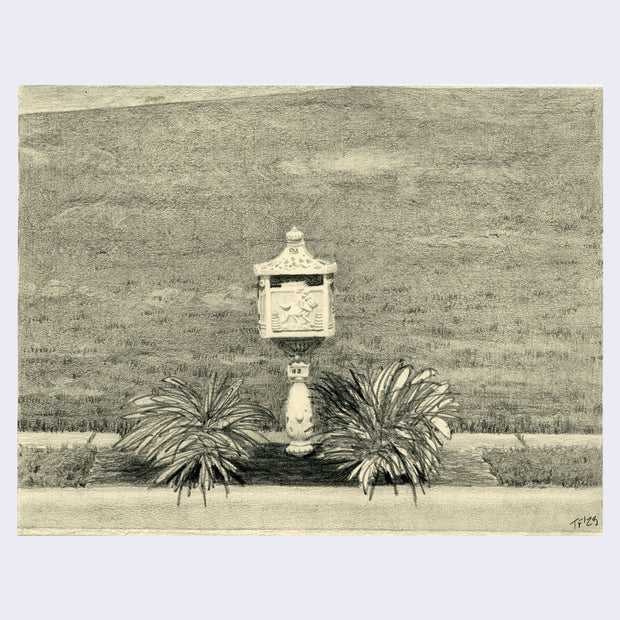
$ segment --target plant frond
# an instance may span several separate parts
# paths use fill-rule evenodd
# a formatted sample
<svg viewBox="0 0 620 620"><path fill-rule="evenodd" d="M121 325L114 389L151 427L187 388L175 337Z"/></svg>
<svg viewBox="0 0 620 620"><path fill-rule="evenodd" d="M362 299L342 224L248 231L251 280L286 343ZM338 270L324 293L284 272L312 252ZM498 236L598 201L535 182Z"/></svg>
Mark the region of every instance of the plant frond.
<svg viewBox="0 0 620 620"><path fill-rule="evenodd" d="M192 386L185 381L176 377L171 376L163 379L162 381L168 385L172 386L172 390L174 394L181 395L199 411L201 404L201 396Z"/></svg>

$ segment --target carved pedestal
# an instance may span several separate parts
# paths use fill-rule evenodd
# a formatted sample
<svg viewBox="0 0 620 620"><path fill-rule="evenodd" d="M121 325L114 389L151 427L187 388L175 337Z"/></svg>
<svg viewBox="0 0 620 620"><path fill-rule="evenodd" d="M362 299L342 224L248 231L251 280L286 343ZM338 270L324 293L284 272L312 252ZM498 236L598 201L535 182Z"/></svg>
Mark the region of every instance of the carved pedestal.
<svg viewBox="0 0 620 620"><path fill-rule="evenodd" d="M322 338L306 338L304 339L280 339L276 341L278 346L289 356L293 358L288 366L287 374L291 384L284 411L287 434L290 442L286 449L287 453L299 456L304 456L314 451L311 441L314 431L314 419L307 382L309 378L309 363L302 361L302 357L308 359L312 351L322 343Z"/></svg>
<svg viewBox="0 0 620 620"><path fill-rule="evenodd" d="M286 449L289 454L301 456L311 453L314 449L310 441L314 431L314 423L309 392L306 382L308 375L309 365L302 362L292 362L288 368L288 376L292 382L285 408L285 415L286 429L290 443Z"/></svg>

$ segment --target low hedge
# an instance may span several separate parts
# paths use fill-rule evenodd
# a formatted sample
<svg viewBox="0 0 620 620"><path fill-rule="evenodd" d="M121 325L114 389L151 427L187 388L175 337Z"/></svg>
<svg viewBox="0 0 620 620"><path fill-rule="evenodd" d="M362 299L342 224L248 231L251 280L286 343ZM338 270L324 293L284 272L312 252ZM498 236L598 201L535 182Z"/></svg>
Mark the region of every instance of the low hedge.
<svg viewBox="0 0 620 620"><path fill-rule="evenodd" d="M97 451L96 447L90 444L85 445L70 448L66 446L59 448L42 448L27 446L18 446L18 487L85 487L95 460Z"/></svg>
<svg viewBox="0 0 620 620"><path fill-rule="evenodd" d="M551 485L567 487L589 487L602 485L603 461L602 448L590 447L559 446L555 447L496 449L485 449L482 454L483 458L490 466L490 470L500 484L510 486L528 486Z"/></svg>

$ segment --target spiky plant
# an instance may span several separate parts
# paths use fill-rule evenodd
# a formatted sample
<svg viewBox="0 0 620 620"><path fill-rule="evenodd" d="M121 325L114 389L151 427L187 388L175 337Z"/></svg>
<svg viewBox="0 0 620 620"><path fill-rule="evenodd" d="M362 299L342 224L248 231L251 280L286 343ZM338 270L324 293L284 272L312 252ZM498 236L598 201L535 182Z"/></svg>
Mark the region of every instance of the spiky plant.
<svg viewBox="0 0 620 620"><path fill-rule="evenodd" d="M450 439L451 432L447 422L455 417L458 406L450 392L449 385L431 380L437 373L432 369L416 371L411 365L398 361L385 368L369 373L350 370L351 379L332 373L324 373L312 387L318 398L324 432L317 437L319 443L318 458L340 463L339 469L350 470L349 479L357 478L364 492L371 499L376 485L381 475L393 486L397 495L397 483L406 483L412 488L414 501L417 505L416 486L424 492L424 484L430 484L431 476L438 471L439 453L443 438Z"/></svg>
<svg viewBox="0 0 620 620"><path fill-rule="evenodd" d="M269 411L242 398L239 392L241 381L234 381L228 377L218 378L217 374L209 373L204 395L199 394L189 383L175 377L166 377L158 394L136 397L126 404L134 411L122 417L128 420L137 420L139 425L116 445L119 449L141 455L149 465L162 469L153 482L170 484L178 494L177 505L179 505L183 488L187 488L189 497L193 488L199 487L206 507L206 492L218 482L223 482L227 496L231 479L243 483L238 469L249 461L251 449L259 445L260 431L274 421Z"/></svg>

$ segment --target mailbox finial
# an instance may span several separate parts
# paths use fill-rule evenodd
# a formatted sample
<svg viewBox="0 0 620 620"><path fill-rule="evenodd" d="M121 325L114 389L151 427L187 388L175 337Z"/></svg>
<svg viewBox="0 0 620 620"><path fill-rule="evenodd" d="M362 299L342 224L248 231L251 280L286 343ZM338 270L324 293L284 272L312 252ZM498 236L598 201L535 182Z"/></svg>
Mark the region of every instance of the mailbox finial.
<svg viewBox="0 0 620 620"><path fill-rule="evenodd" d="M287 244L281 254L270 261L254 265L254 272L256 276L289 275L308 275L312 274L319 275L336 273L337 267L336 263L328 263L325 261L313 258L308 252L305 246L304 234L296 228L294 226L286 235Z"/></svg>
<svg viewBox="0 0 620 620"><path fill-rule="evenodd" d="M286 238L288 246L289 245L304 243L304 234L295 227L293 227L290 231L286 233Z"/></svg>

